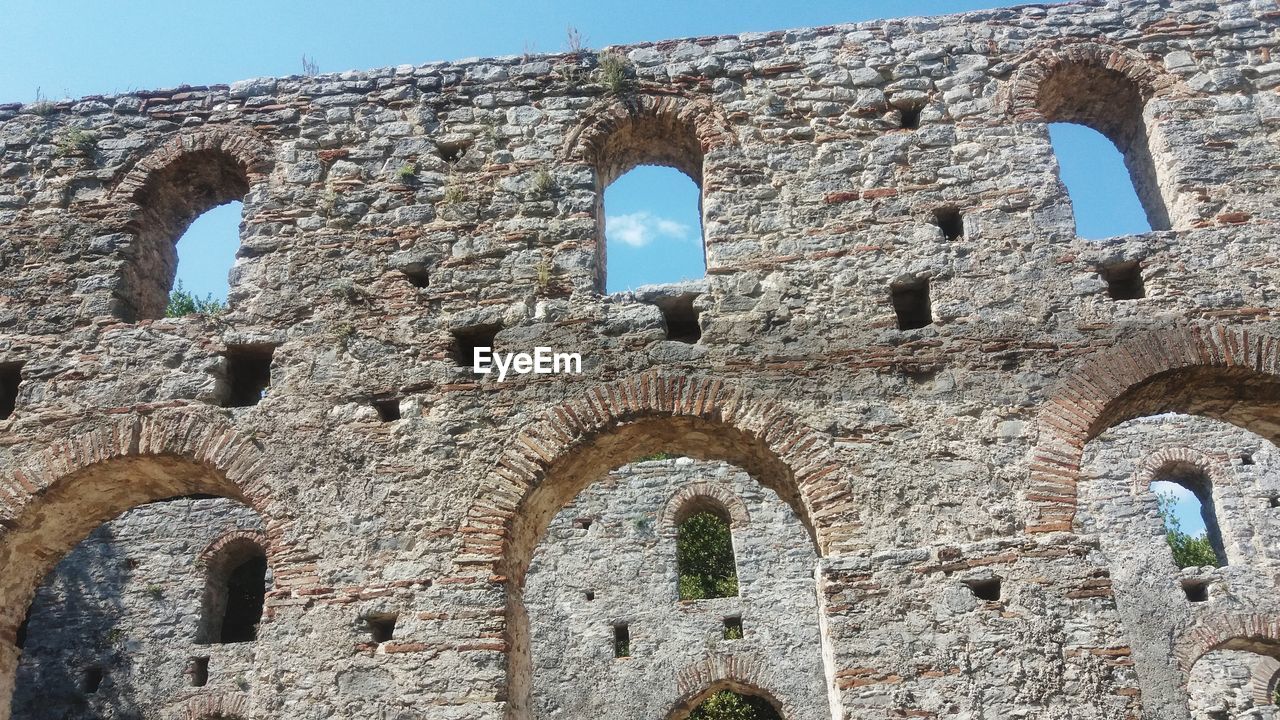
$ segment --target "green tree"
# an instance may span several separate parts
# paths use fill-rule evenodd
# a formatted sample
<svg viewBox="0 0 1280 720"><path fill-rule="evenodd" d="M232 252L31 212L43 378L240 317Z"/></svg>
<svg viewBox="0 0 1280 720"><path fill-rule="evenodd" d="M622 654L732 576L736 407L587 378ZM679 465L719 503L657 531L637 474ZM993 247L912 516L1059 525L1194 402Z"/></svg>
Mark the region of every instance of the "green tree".
<svg viewBox="0 0 1280 720"><path fill-rule="evenodd" d="M724 690L712 694L689 715L689 720L781 720L780 714L763 698L743 695L728 690Z"/></svg>
<svg viewBox="0 0 1280 720"><path fill-rule="evenodd" d="M1206 534L1192 536L1182 531L1179 519L1174 510L1176 499L1172 493L1157 493L1158 509L1166 528L1166 539L1172 551L1175 562L1180 568L1218 565L1218 558Z"/></svg>
<svg viewBox="0 0 1280 720"><path fill-rule="evenodd" d="M184 290L181 279L176 284L169 296L165 317L175 318L197 313L202 314L217 314L225 309L224 303L214 298L211 293L202 299Z"/></svg>
<svg viewBox="0 0 1280 720"><path fill-rule="evenodd" d="M680 600L690 600L736 596L738 592L738 582L729 525L725 519L710 511L698 511L683 521L679 526L677 544L677 557Z"/></svg>

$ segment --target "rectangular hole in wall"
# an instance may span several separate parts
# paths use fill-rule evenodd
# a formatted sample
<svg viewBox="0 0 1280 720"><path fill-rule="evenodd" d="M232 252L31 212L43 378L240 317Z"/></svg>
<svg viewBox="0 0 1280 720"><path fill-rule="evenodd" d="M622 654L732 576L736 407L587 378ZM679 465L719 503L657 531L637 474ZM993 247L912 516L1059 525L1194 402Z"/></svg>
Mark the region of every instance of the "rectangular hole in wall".
<svg viewBox="0 0 1280 720"><path fill-rule="evenodd" d="M392 614L379 614L377 615L371 615L366 618L366 624L369 630L373 642L380 643L390 641L393 637L398 615Z"/></svg>
<svg viewBox="0 0 1280 720"><path fill-rule="evenodd" d="M920 105L910 105L899 108L899 125L901 129L915 130L920 127L921 116L923 107Z"/></svg>
<svg viewBox="0 0 1280 720"><path fill-rule="evenodd" d="M1140 263L1136 261L1129 261L1106 265L1100 268L1099 274L1106 283L1109 296L1114 300L1130 300L1141 299L1145 297L1145 288L1142 276Z"/></svg>
<svg viewBox="0 0 1280 720"><path fill-rule="evenodd" d="M1241 465L1249 466L1255 464L1254 459L1252 454L1248 453L1243 453L1240 457L1240 461Z"/></svg>
<svg viewBox="0 0 1280 720"><path fill-rule="evenodd" d="M657 303L662 313L666 334L668 340L693 344L697 343L701 337L701 331L699 314L692 304L697 296L691 293L677 297L664 299Z"/></svg>
<svg viewBox="0 0 1280 720"><path fill-rule="evenodd" d="M589 517L580 517L573 520L573 528L580 530L588 530L592 524L592 519Z"/></svg>
<svg viewBox="0 0 1280 720"><path fill-rule="evenodd" d="M243 345L229 345L225 353L226 391L223 407L247 407L255 405L261 400L270 384L271 378L271 367L275 346L270 344L245 344Z"/></svg>
<svg viewBox="0 0 1280 720"><path fill-rule="evenodd" d="M1208 583L1200 580L1184 580L1182 583L1182 588L1188 601L1194 603L1204 602L1208 601Z"/></svg>
<svg viewBox="0 0 1280 720"><path fill-rule="evenodd" d="M630 634L628 625L624 624L618 624L613 627L614 633L614 647L615 657L620 658L631 656Z"/></svg>
<svg viewBox="0 0 1280 720"><path fill-rule="evenodd" d="M487 324L460 328L452 330L453 340L452 355L456 364L461 367L473 367L475 349L482 347L493 349L496 335L501 328L494 324Z"/></svg>
<svg viewBox="0 0 1280 720"><path fill-rule="evenodd" d="M209 657L192 657L190 664L190 684L194 687L202 687L208 684L209 668Z"/></svg>
<svg viewBox="0 0 1280 720"><path fill-rule="evenodd" d="M740 617L730 616L723 619L723 639L728 640L737 640L744 638L744 630L742 621Z"/></svg>
<svg viewBox="0 0 1280 720"><path fill-rule="evenodd" d="M595 597L595 592L590 590L584 592L585 600L589 602L594 601Z"/></svg>
<svg viewBox="0 0 1280 720"><path fill-rule="evenodd" d="M400 400L396 398L383 399L375 400L371 403L377 412L380 420L384 422L390 422L401 418L400 407Z"/></svg>
<svg viewBox="0 0 1280 720"><path fill-rule="evenodd" d="M925 327L933 323L929 293L929 278L914 278L895 281L890 287L891 301L897 317L899 330L911 330Z"/></svg>
<svg viewBox="0 0 1280 720"><path fill-rule="evenodd" d="M94 667L86 669L84 674L82 687L85 694L93 694L97 693L104 679L104 672L102 668Z"/></svg>
<svg viewBox="0 0 1280 720"><path fill-rule="evenodd" d="M977 598L984 601L999 601L1001 598L1001 580L997 577L987 578L963 581Z"/></svg>
<svg viewBox="0 0 1280 720"><path fill-rule="evenodd" d="M24 364L20 362L11 362L9 363L0 363L0 420L8 419L16 408L18 392L22 379L21 370Z"/></svg>
<svg viewBox="0 0 1280 720"><path fill-rule="evenodd" d="M960 210L954 207L942 207L934 211L935 224L940 228L944 238L949 241L959 240L964 234L963 216Z"/></svg>
<svg viewBox="0 0 1280 720"><path fill-rule="evenodd" d="M429 272L427 266L420 264L412 264L401 268L401 271L411 285L417 288L425 288L429 287Z"/></svg>

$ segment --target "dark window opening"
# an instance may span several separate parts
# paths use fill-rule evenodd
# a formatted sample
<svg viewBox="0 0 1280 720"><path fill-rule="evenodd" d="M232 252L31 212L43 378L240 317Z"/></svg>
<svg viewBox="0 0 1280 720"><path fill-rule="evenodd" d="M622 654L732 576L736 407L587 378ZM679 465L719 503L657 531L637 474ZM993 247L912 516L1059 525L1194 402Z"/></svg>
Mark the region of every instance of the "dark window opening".
<svg viewBox="0 0 1280 720"><path fill-rule="evenodd" d="M104 679L104 671L100 668L93 667L85 670L82 686L84 694L96 694L98 691Z"/></svg>
<svg viewBox="0 0 1280 720"><path fill-rule="evenodd" d="M247 407L255 405L263 398L271 380L271 365L275 346L264 344L228 346L225 355L226 387L226 400L223 407Z"/></svg>
<svg viewBox="0 0 1280 720"><path fill-rule="evenodd" d="M228 577L226 588L226 605L221 628L221 643L247 642L256 639L258 624L261 620L265 597L267 564L264 556L257 556L249 559L234 568Z"/></svg>
<svg viewBox="0 0 1280 720"><path fill-rule="evenodd" d="M701 330L698 311L694 307L693 302L697 295L687 294L677 297L664 299L656 303L662 312L667 339L692 344L697 343L701 337Z"/></svg>
<svg viewBox="0 0 1280 720"><path fill-rule="evenodd" d="M374 400L372 404L382 422L389 422L401 419L400 404L400 400L397 398Z"/></svg>
<svg viewBox="0 0 1280 720"><path fill-rule="evenodd" d="M722 507L697 507L690 515L679 522L677 532L678 591L680 600L699 600L737 596L739 592L738 579L728 513Z"/></svg>
<svg viewBox="0 0 1280 720"><path fill-rule="evenodd" d="M457 365L461 367L473 367L476 348L493 348L496 336L500 329L499 325L477 325L453 330L453 357Z"/></svg>
<svg viewBox="0 0 1280 720"><path fill-rule="evenodd" d="M380 614L366 617L366 624L370 633L372 641L376 643L381 643L389 641L393 638L394 633L398 616L394 614Z"/></svg>
<svg viewBox="0 0 1280 720"><path fill-rule="evenodd" d="M959 209L952 207L937 208L934 212L935 224L940 228L945 240L954 241L963 237L964 233L963 215Z"/></svg>
<svg viewBox="0 0 1280 720"><path fill-rule="evenodd" d="M584 595L587 602L594 601L595 597L594 591L587 590Z"/></svg>
<svg viewBox="0 0 1280 720"><path fill-rule="evenodd" d="M19 387L22 381L21 370L24 363L16 362L0 364L0 420L9 418L16 408Z"/></svg>
<svg viewBox="0 0 1280 720"><path fill-rule="evenodd" d="M586 531L592 526L592 519L588 517L582 517L574 519L573 526L576 529Z"/></svg>
<svg viewBox="0 0 1280 720"><path fill-rule="evenodd" d="M997 577L987 578L964 581L964 583L978 599L985 601L999 601L1001 597L1001 579Z"/></svg>
<svg viewBox="0 0 1280 720"><path fill-rule="evenodd" d="M1136 261L1129 261L1107 265L1100 268L1099 274L1107 284L1108 293L1113 300L1133 300L1145 298L1145 288L1142 276L1140 263Z"/></svg>
<svg viewBox="0 0 1280 720"><path fill-rule="evenodd" d="M929 281L926 277L907 280L899 280L890 286L891 302L897 316L898 328L902 330L911 330L925 327L933 323L929 290Z"/></svg>
<svg viewBox="0 0 1280 720"><path fill-rule="evenodd" d="M899 125L901 129L914 130L919 129L923 107L918 104L899 108Z"/></svg>
<svg viewBox="0 0 1280 720"><path fill-rule="evenodd" d="M1208 595L1208 583L1197 580L1184 580L1182 583L1182 588L1188 601L1194 603L1207 602L1209 598Z"/></svg>
<svg viewBox="0 0 1280 720"><path fill-rule="evenodd" d="M728 640L735 640L744 638L744 630L742 621L740 617L726 617L723 621L723 639Z"/></svg>
<svg viewBox="0 0 1280 720"><path fill-rule="evenodd" d="M1269 503L1270 507L1275 508L1280 507L1280 496L1273 496L1269 498Z"/></svg>
<svg viewBox="0 0 1280 720"><path fill-rule="evenodd" d="M616 658L628 657L631 655L630 636L629 629L626 624L619 624L614 626L614 652Z"/></svg>
<svg viewBox="0 0 1280 720"><path fill-rule="evenodd" d="M202 687L207 685L209 674L209 657L195 657L191 659L189 674L191 687Z"/></svg>

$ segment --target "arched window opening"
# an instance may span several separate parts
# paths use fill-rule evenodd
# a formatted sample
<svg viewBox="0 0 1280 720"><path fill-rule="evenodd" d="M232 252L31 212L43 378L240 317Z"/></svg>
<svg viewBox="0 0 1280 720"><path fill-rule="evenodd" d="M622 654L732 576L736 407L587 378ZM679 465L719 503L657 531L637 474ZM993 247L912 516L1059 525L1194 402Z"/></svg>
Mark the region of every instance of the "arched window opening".
<svg viewBox="0 0 1280 720"><path fill-rule="evenodd" d="M1159 513L1165 525L1166 539L1172 551L1175 563L1180 567L1223 566L1227 564L1222 538L1217 522L1209 480L1200 469L1190 465L1176 464L1163 469L1149 487L1157 499Z"/></svg>
<svg viewBox="0 0 1280 720"><path fill-rule="evenodd" d="M725 508L710 502L696 503L683 513L688 515L678 521L677 545L678 588L680 600L699 600L737 596L739 592L737 571L730 526L730 516Z"/></svg>
<svg viewBox="0 0 1280 720"><path fill-rule="evenodd" d="M164 317L168 311L188 309L194 304L177 295L178 306L171 307L171 296L178 270L179 241L190 228L196 234L183 248L185 254L190 244L200 245L200 250L191 249L190 271L184 271L182 292L204 301L223 295L219 272L239 243L238 228L241 208L239 204L249 192L248 174L244 166L229 154L216 150L198 150L183 154L165 166L151 173L131 198L140 210L128 228L134 237L116 296L117 312L126 321ZM209 219L196 225L195 220L208 213ZM232 221L238 229L230 231Z"/></svg>
<svg viewBox="0 0 1280 720"><path fill-rule="evenodd" d="M271 583L265 553L260 544L245 536L237 536L224 543L206 559L206 586L203 611L204 620L198 642L218 644L248 642L256 639L265 601L265 594Z"/></svg>
<svg viewBox="0 0 1280 720"><path fill-rule="evenodd" d="M1153 227L1136 192L1123 157L1114 144L1100 133L1086 126L1067 123L1056 123L1049 126L1050 137L1058 161L1061 179L1069 194L1076 224L1076 234L1083 238L1096 239L1149 232Z"/></svg>
<svg viewBox="0 0 1280 720"><path fill-rule="evenodd" d="M645 165L633 169L607 187L604 200L605 256L609 259L605 289L610 293L655 284L665 284L701 278L707 272L701 225L700 190L694 177L674 168Z"/></svg>
<svg viewBox="0 0 1280 720"><path fill-rule="evenodd" d="M177 264L174 284L169 294L165 317L179 317L194 313L214 314L225 308L229 287L229 278L239 246L239 229L244 203L233 201L212 209L197 217L177 242Z"/></svg>
<svg viewBox="0 0 1280 720"><path fill-rule="evenodd" d="M1037 105L1044 118L1051 123L1073 123L1100 133L1120 152L1133 190L1145 213L1148 229L1165 230L1170 228L1170 220L1149 146L1148 130L1143 114L1145 99L1139 86L1123 73L1094 64L1069 62L1056 67L1044 80L1039 89ZM1089 153L1075 152L1083 135L1076 131L1051 128L1060 162L1065 158L1064 173L1073 158L1088 162L1087 182L1068 183L1075 205L1077 189L1081 191L1081 201L1086 201L1085 188L1099 185L1107 175L1097 170L1105 165L1108 153L1099 153L1093 144ZM1096 233L1091 221L1085 228ZM1077 213L1092 219L1094 214Z"/></svg>
<svg viewBox="0 0 1280 720"><path fill-rule="evenodd" d="M743 694L730 690L722 690L712 694L694 709L688 716L688 720L782 720L782 716L774 706L765 698L749 694Z"/></svg>

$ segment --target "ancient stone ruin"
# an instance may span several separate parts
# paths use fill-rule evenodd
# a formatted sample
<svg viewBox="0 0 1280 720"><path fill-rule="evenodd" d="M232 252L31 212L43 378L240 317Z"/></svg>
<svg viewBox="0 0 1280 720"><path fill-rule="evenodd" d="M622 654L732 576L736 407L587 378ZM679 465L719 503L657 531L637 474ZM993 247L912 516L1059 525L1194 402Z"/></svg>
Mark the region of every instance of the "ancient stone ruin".
<svg viewBox="0 0 1280 720"><path fill-rule="evenodd" d="M0 718L575 720L604 717L680 720L724 688L762 700L787 720L934 718L1069 720L1275 718L1280 659L1280 202L1279 9L1272 0L1110 0L647 44L596 52L482 59L0 107ZM707 274L701 282L605 295L603 187L640 163L674 166L699 184ZM1099 241L1079 240L1046 123L1075 122L1103 132L1122 151L1154 232ZM242 199L241 241L225 313L162 318L176 264L175 240L202 211ZM675 543L695 514L728 527L736 576L723 594L682 600ZM1179 569L1172 558L1151 485L1174 482L1202 500L1216 563ZM478 376L467 363L473 347L581 352L581 374Z"/></svg>

